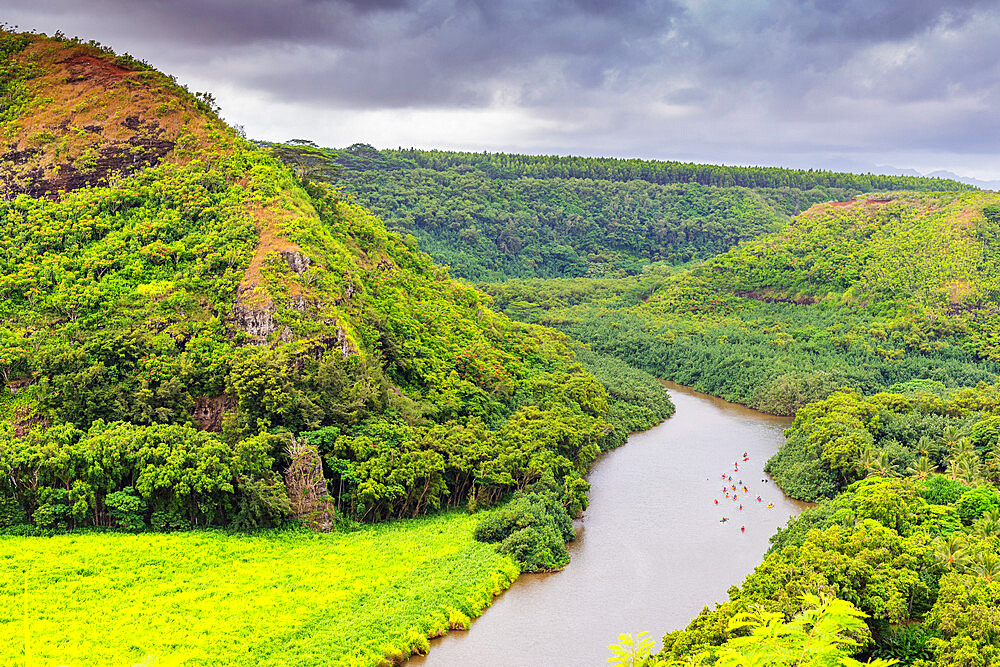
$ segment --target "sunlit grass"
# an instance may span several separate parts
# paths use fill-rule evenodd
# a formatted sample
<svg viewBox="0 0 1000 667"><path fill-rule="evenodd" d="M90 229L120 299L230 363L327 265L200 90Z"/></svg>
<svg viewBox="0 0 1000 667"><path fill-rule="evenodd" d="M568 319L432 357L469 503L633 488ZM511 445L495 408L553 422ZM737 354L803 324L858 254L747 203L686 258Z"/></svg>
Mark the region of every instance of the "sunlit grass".
<svg viewBox="0 0 1000 667"><path fill-rule="evenodd" d="M471 537L476 519L457 512L434 517L370 526L355 532L322 535L288 532L243 537L213 532L132 535L105 533L66 535L49 538L0 537L0 665L23 665L27 662L39 666L130 665L146 661L161 667L171 665L376 665L384 655L406 655L413 647L426 646L426 636L445 632L451 620L477 615L518 571L513 563Z"/></svg>

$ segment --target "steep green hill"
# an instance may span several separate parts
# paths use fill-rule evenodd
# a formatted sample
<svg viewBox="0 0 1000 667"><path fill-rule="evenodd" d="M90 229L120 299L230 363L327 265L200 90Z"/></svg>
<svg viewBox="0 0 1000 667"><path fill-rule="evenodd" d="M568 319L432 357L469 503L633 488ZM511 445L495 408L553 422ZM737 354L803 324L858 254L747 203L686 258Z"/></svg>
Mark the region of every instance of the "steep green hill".
<svg viewBox="0 0 1000 667"><path fill-rule="evenodd" d="M953 387L994 380L998 372L995 329L1000 297L997 287L997 230L1000 196L990 193L895 194L869 196L849 203L819 205L799 215L781 232L759 237L685 272L650 271L621 281L584 280L514 283L487 287L501 307L523 319L555 325L605 353L614 354L653 373L761 409L785 414L844 385L871 393L912 379L932 379Z"/></svg>
<svg viewBox="0 0 1000 667"><path fill-rule="evenodd" d="M342 150L317 148L298 142L272 147L283 160L311 178L341 187L383 218L391 229L414 235L435 260L449 265L454 275L474 281L581 276L617 276L637 273L643 266L655 262L679 263L707 259L744 241L782 227L790 216L819 201L846 200L877 185L889 189L971 189L961 184L937 179L920 179L627 160L405 150L377 150L361 143Z"/></svg>
<svg viewBox="0 0 1000 667"><path fill-rule="evenodd" d="M573 512L586 505L582 475L601 447L621 438L604 419L608 408L605 389L576 362L564 336L493 313L482 293L454 281L410 240L388 232L376 217L328 189L297 178L275 158L245 142L219 120L208 103L147 66L92 44L4 33L5 86L19 95L0 129L13 143L2 159L7 195L0 204L0 367L6 388L0 401L3 508L0 525L29 521L41 526L123 525L120 506L133 507L131 520L152 525L264 525L280 521L290 510L285 485L298 457L319 457L340 515L362 519L411 516L441 507L493 502L508 492L533 486L556 492ZM143 137L159 142L156 155L146 151ZM327 493L319 481L313 500Z"/></svg>

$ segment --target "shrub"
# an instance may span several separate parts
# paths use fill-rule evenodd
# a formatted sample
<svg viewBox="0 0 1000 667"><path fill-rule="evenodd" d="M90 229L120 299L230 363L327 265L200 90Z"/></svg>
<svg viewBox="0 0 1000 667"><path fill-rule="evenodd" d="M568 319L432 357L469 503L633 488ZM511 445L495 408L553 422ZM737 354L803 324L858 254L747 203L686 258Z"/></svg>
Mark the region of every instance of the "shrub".
<svg viewBox="0 0 1000 667"><path fill-rule="evenodd" d="M41 528L67 528L71 517L71 509L68 502L69 493L64 489L58 489L42 488L39 493L40 503L32 516L34 523Z"/></svg>
<svg viewBox="0 0 1000 667"><path fill-rule="evenodd" d="M875 648L872 655L877 658L898 660L900 664L907 665L913 664L917 660L932 660L933 652L928 645L928 640L939 635L937 633L918 625L895 627L877 639Z"/></svg>
<svg viewBox="0 0 1000 667"><path fill-rule="evenodd" d="M517 530L502 541L498 547L498 552L509 555L521 563L523 571L542 571L555 569L565 566L569 561L569 556L564 543L556 532L549 526L532 526Z"/></svg>
<svg viewBox="0 0 1000 667"><path fill-rule="evenodd" d="M968 525L990 510L1000 510L1000 495L993 486L980 486L964 493L958 500L957 507L959 515L964 523Z"/></svg>
<svg viewBox="0 0 1000 667"><path fill-rule="evenodd" d="M563 566L570 561L564 544L575 537L572 526L572 521L564 506L551 494L532 493L516 495L507 505L479 523L473 535L479 542L498 543L498 552L512 556L520 563L522 571L552 570Z"/></svg>
<svg viewBox="0 0 1000 667"><path fill-rule="evenodd" d="M115 526L129 530L141 530L146 527L144 518L147 508L145 501L137 495L133 487L127 487L122 490L108 494L105 499L105 503L109 515Z"/></svg>
<svg viewBox="0 0 1000 667"><path fill-rule="evenodd" d="M934 474L919 482L919 493L928 503L939 505L949 505L955 503L970 487L958 480L951 479L939 474Z"/></svg>

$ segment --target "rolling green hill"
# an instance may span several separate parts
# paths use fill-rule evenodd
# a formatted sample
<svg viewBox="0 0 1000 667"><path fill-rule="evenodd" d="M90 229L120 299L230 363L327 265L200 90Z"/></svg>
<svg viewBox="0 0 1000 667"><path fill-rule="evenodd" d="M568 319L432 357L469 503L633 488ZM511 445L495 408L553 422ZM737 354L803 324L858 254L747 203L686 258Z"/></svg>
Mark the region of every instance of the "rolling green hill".
<svg viewBox="0 0 1000 667"><path fill-rule="evenodd" d="M994 332L998 304L996 254L998 195L988 193L897 194L873 195L850 203L817 205L793 219L785 230L752 240L684 272L652 271L625 280L572 280L510 283L487 286L499 306L525 320L554 325L603 352L620 357L652 373L763 410L786 414L845 385L870 393L913 379L932 379L954 388L996 379L998 371Z"/></svg>

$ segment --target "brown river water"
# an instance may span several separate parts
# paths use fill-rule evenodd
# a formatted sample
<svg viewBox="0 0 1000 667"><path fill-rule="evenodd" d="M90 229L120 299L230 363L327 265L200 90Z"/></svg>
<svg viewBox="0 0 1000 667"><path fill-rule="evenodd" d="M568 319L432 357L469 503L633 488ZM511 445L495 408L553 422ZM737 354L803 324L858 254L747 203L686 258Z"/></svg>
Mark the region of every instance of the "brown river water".
<svg viewBox="0 0 1000 667"><path fill-rule="evenodd" d="M727 599L726 589L737 584L761 561L771 535L807 505L788 499L761 469L782 442L782 431L792 420L766 415L672 383L665 383L677 408L675 415L657 427L632 435L627 444L602 456L590 472L590 506L576 526L578 538L568 546L573 561L561 573L523 575L465 632L455 632L431 642L429 655L415 657L406 664L426 667L487 665L517 667L603 665L611 654L607 647L622 633L648 631L657 644L667 631L682 628L705 606ZM722 472L744 482L750 492L734 502L723 495ZM749 462L742 462L742 452L749 453Z"/></svg>

